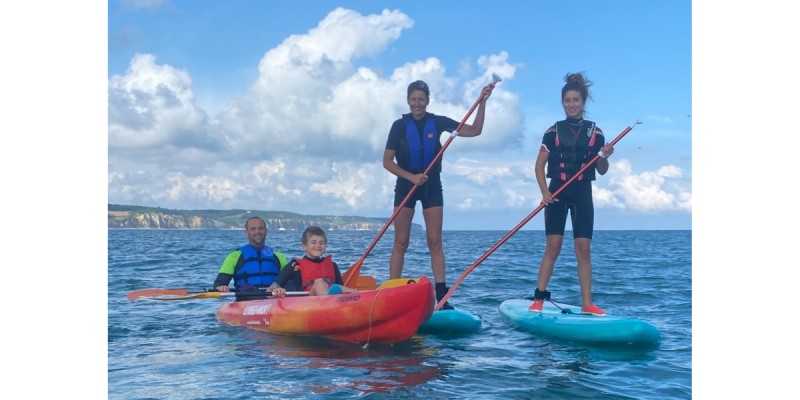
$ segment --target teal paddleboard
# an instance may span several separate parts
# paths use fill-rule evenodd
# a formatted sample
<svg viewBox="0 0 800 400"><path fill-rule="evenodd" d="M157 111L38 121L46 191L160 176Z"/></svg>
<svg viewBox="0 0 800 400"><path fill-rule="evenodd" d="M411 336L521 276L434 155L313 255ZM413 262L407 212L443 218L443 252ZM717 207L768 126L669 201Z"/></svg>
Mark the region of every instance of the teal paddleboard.
<svg viewBox="0 0 800 400"><path fill-rule="evenodd" d="M475 333L480 330L482 322L479 317L469 312L459 309L453 309L451 310L442 310L434 311L429 319L418 329L417 333L452 335Z"/></svg>
<svg viewBox="0 0 800 400"><path fill-rule="evenodd" d="M543 336L578 342L602 344L651 345L660 342L660 331L655 326L639 319L620 317L608 314L602 317L580 314L580 307L559 303L561 309L549 302L545 302L542 312L532 312L528 310L532 300L511 299L501 303L499 310L504 318L511 324L521 330ZM563 313L562 309L568 309L573 313Z"/></svg>

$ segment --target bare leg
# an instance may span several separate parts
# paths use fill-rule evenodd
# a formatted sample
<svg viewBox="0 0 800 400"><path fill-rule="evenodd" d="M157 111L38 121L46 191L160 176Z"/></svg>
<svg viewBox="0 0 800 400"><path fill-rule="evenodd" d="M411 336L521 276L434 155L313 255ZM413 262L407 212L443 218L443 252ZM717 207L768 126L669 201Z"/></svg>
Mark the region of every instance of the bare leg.
<svg viewBox="0 0 800 400"><path fill-rule="evenodd" d="M423 214L425 222L427 244L431 258L431 267L435 282L445 282L446 276L446 265L445 256L443 251L442 238L443 212L443 207L431 207L423 210Z"/></svg>
<svg viewBox="0 0 800 400"><path fill-rule="evenodd" d="M578 266L577 270L581 293L582 306L587 307L592 304L592 265L590 253L591 239L587 238L576 238L574 241L575 252L578 262Z"/></svg>
<svg viewBox="0 0 800 400"><path fill-rule="evenodd" d="M537 285L537 288L541 291L545 291L550 280L554 269L554 265L560 253L563 242L563 235L549 234L551 235L546 235L546 248L539 266Z"/></svg>
<svg viewBox="0 0 800 400"><path fill-rule="evenodd" d="M313 285L310 290L309 293L310 296L323 296L328 295L328 290L329 286L325 280L321 278L317 278L319 279L315 279Z"/></svg>
<svg viewBox="0 0 800 400"><path fill-rule="evenodd" d="M390 259L390 279L401 278L404 265L404 256L409 245L410 231L414 213L414 208L403 207L398 213L394 221L394 226L395 234L392 252Z"/></svg>

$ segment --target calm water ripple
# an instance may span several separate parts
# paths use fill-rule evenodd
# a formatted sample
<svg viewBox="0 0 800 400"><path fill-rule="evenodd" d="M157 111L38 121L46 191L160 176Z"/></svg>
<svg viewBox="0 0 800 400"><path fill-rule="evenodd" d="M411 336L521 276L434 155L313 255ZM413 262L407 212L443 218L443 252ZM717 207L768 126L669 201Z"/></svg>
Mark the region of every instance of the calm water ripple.
<svg viewBox="0 0 800 400"><path fill-rule="evenodd" d="M692 397L692 284L691 231L597 231L593 241L594 301L612 314L643 319L659 327L663 341L655 348L615 348L588 346L540 338L513 328L503 321L497 308L505 299L530 297L535 286L538 263L544 248L544 233L539 231L518 231L466 277L450 301L456 306L474 313L483 319L481 332L458 336L417 335L410 341L390 346L360 346L317 338L300 338L275 335L222 324L215 319L215 311L224 300L208 299L167 302L126 300L127 292L145 288L187 288L193 290L209 289L226 254L245 242L242 231L154 230L108 230L108 398L113 399L263 399L277 398L388 399L424 397L430 399L468 398L473 399L687 399ZM448 283L452 285L459 276L507 233L498 231L446 231L443 236L448 265ZM549 289L554 299L573 304L580 304L574 254L569 231ZM344 271L361 256L377 232L329 232L329 250ZM364 262L361 273L372 275L379 281L387 279L392 233L387 231ZM403 276L432 276L423 235L413 235ZM300 256L300 231L270 231L267 243L290 256Z"/></svg>

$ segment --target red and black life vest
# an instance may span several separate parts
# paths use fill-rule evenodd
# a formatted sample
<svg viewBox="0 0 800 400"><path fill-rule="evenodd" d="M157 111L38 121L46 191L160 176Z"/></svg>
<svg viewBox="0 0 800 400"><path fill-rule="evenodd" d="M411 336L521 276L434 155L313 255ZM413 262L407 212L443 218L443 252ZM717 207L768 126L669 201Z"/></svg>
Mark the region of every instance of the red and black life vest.
<svg viewBox="0 0 800 400"><path fill-rule="evenodd" d="M588 162L598 153L594 150L597 139L598 131L594 122L586 120L582 120L577 124L564 120L555 123L547 132L555 131L555 148L549 151L546 177L565 181L569 180ZM595 180L595 168L587 168L576 180Z"/></svg>

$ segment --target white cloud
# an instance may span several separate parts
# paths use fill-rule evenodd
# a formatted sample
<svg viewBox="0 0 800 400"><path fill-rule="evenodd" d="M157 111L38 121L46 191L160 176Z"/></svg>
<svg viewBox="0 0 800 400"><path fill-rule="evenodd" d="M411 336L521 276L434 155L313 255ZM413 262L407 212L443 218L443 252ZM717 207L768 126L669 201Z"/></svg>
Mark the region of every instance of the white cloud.
<svg viewBox="0 0 800 400"><path fill-rule="evenodd" d="M109 77L109 148L108 197L110 203L149 205L173 208L232 208L284 210L302 213L385 215L391 213L395 177L382 168L382 153L391 123L409 110L405 100L407 83L423 78L432 89L429 111L461 121L495 72L503 78L487 103L486 120L482 135L471 138L455 137L443 159L443 181L446 204L461 210L533 210L542 199L532 170L542 131L528 132L517 94L505 89L520 66L512 64L506 51L478 57L476 66L459 65L452 75L438 58L411 60L393 69L388 76L359 64L359 58L381 54L415 23L407 15L394 10L366 16L341 8L330 12L316 27L303 34L293 35L265 53L258 66L259 74L248 90L226 103L230 105L218 115L210 116L196 106L191 72L157 62L154 54L136 54L124 74ZM612 170L595 185L595 202L598 207L626 208L640 212L667 210L691 211L691 192L682 187L681 171L672 166L634 175L629 161L612 162ZM530 118L536 127L552 124L558 117L535 109Z"/></svg>
<svg viewBox="0 0 800 400"><path fill-rule="evenodd" d="M119 149L160 149L168 145L178 148L195 148L216 149L224 145L209 134L209 126L205 113L194 106L191 86L192 82L188 72L164 65L156 65L154 55L138 54L133 57L126 75L113 75L109 80L108 110L109 124L109 148L112 153Z"/></svg>
<svg viewBox="0 0 800 400"><path fill-rule="evenodd" d="M617 207L619 202L632 210L642 212L650 212L674 210L681 211L691 211L691 194L689 190L681 186L677 179L682 177L682 172L679 168L670 165L661 167L657 170L635 174L629 161L622 159L611 163L609 184L612 188L613 196L605 196L605 204Z"/></svg>
<svg viewBox="0 0 800 400"><path fill-rule="evenodd" d="M528 174L528 160L500 158L480 160L464 158L460 158L452 162L444 161L442 178L445 194L445 203L454 204L461 210L473 209L477 211L524 208L541 200L539 192L535 182Z"/></svg>
<svg viewBox="0 0 800 400"><path fill-rule="evenodd" d="M266 52L259 64L259 77L248 92L234 100L229 108L218 117L229 141L236 151L247 152L260 144L267 143L303 154L351 159L355 156L363 159L374 154L383 144L395 106L404 97L398 95L396 100L386 94L403 93L392 81L383 81L372 71L352 64L355 59L382 51L406 29L413 25L413 21L402 12L385 10L379 15L362 16L354 11L338 8L327 15L317 27L302 35L292 35L276 47Z"/></svg>
<svg viewBox="0 0 800 400"><path fill-rule="evenodd" d="M468 181L480 185L484 185L495 179L502 177L506 177L511 175L511 170L509 165L493 165L473 159L461 158L447 166L450 174L461 176L465 177Z"/></svg>
<svg viewBox="0 0 800 400"><path fill-rule="evenodd" d="M609 208L614 208L621 209L625 207L623 203L615 197L615 195L613 191L599 187L597 183L593 181L593 202L596 208L604 207Z"/></svg>
<svg viewBox="0 0 800 400"><path fill-rule="evenodd" d="M276 184L283 180L285 176L286 166L285 161L281 158L276 158L268 162L260 162L253 166L251 170L254 178L254 182L260 185L267 185Z"/></svg>
<svg viewBox="0 0 800 400"><path fill-rule="evenodd" d="M235 198L240 193L247 189L244 185L228 179L205 175L193 177L186 176L182 173L171 173L167 178L173 185L164 195L167 200L178 201L195 198L200 199L207 199L213 202L218 202ZM155 195L154 199L158 200L163 197Z"/></svg>
<svg viewBox="0 0 800 400"><path fill-rule="evenodd" d="M352 163L333 163L331 167L331 178L313 183L309 186L309 191L312 196L318 193L324 196L332 197L345 203L354 210L358 210L361 206L375 200L367 195L367 188L375 184L374 179L375 171L373 167L365 165L356 165Z"/></svg>

